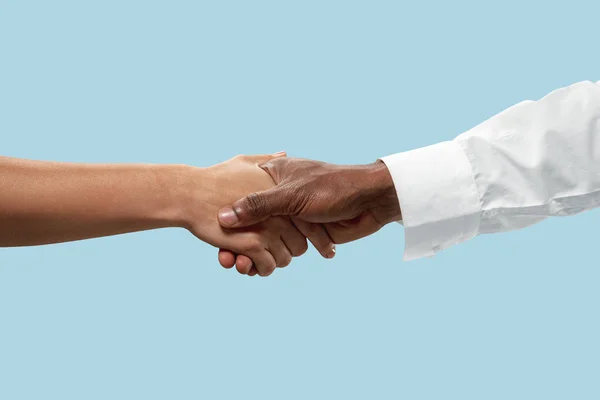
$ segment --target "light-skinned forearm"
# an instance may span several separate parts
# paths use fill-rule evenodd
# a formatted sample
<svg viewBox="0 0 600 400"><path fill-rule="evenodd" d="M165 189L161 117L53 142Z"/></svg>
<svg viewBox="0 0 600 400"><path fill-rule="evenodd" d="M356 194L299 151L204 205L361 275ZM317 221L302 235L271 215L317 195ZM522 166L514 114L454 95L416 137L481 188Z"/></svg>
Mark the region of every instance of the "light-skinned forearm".
<svg viewBox="0 0 600 400"><path fill-rule="evenodd" d="M180 193L187 185L179 185L186 177L186 171L192 167L173 165L127 164L86 164L34 161L0 157L0 246L21 246L45 244L77 240L166 227L186 226L179 199L184 197Z"/></svg>

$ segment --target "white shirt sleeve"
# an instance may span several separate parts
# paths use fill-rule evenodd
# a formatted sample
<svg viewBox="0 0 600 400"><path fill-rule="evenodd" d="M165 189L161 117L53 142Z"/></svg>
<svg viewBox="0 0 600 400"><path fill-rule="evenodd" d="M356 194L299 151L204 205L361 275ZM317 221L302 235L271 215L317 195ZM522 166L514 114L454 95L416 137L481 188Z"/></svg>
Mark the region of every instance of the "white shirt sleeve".
<svg viewBox="0 0 600 400"><path fill-rule="evenodd" d="M600 83L581 82L554 91L538 101L525 101L506 110L450 141L382 158L390 171L400 203L405 231L405 260L428 256L480 234L520 229L549 217L571 215L600 206Z"/></svg>

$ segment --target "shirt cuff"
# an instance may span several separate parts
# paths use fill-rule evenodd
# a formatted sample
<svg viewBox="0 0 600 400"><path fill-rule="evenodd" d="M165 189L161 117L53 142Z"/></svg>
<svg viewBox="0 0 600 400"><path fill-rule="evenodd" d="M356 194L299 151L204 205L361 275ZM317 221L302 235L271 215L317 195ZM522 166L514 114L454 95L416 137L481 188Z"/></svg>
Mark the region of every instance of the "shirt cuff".
<svg viewBox="0 0 600 400"><path fill-rule="evenodd" d="M386 165L392 177L398 197L405 229L405 243L404 260L408 261L422 257L432 256L439 251L472 238L478 234L481 212L481 202L476 185L472 167L466 154L458 142L449 141L385 157L381 159Z"/></svg>

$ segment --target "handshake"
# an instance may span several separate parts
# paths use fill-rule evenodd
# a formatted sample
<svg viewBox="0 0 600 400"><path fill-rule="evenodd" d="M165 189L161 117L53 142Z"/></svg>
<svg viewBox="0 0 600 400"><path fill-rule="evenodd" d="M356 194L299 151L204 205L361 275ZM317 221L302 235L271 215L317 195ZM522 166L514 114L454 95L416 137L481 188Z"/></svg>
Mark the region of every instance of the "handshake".
<svg viewBox="0 0 600 400"><path fill-rule="evenodd" d="M316 161L286 157L284 152L271 155L255 156L239 156L203 170L211 183L207 193L190 190L200 198L205 206L186 215L186 227L200 239L219 248L219 263L226 268L236 267L240 274L268 276L277 268L289 265L293 257L299 256L307 252L307 238L323 257L332 258L335 254L335 244L350 242L372 234L388 223L401 219L400 207L392 179L385 164L380 161L367 165L336 165Z"/></svg>

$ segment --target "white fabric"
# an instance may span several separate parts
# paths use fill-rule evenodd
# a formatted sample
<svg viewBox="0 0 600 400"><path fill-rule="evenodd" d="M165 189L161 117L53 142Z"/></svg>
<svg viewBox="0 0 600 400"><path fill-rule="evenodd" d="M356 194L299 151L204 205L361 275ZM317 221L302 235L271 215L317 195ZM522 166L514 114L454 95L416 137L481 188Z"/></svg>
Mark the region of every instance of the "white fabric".
<svg viewBox="0 0 600 400"><path fill-rule="evenodd" d="M401 207L406 240L404 259L409 260L434 254L440 250L469 239L479 234L519 229L538 222L550 216L571 215L600 206L600 83L581 82L555 91L540 100L519 103L450 141L382 158L389 169L395 185Z"/></svg>

